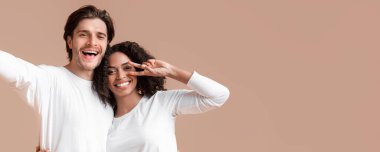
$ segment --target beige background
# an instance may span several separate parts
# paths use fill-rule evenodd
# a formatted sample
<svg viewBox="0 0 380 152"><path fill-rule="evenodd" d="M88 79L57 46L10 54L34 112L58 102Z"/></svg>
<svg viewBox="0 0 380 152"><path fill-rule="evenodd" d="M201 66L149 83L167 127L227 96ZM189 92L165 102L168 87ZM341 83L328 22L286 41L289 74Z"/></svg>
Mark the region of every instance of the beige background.
<svg viewBox="0 0 380 152"><path fill-rule="evenodd" d="M177 121L177 140L181 152L223 152L242 151L275 152L380 152L380 109L380 51L380 0L349 1L345 0L321 0L317 1L305 0L194 0L190 1L162 0L158 1L122 0L109 2L93 1L80 2L74 1L51 2L47 1L24 1L0 2L0 48L35 64L63 65L67 63L64 41L62 37L64 24L69 14L84 4L93 4L109 11L115 22L116 28L116 36L112 44L125 40L137 41L159 58L189 70L195 69L202 74L210 77L229 87L231 94L227 104L223 108L200 115L180 116ZM1 100L0 105L0 143L2 151L32 151L37 142L37 126L33 111L22 102L4 83L0 83ZM181 83L168 81L169 88L186 88Z"/></svg>

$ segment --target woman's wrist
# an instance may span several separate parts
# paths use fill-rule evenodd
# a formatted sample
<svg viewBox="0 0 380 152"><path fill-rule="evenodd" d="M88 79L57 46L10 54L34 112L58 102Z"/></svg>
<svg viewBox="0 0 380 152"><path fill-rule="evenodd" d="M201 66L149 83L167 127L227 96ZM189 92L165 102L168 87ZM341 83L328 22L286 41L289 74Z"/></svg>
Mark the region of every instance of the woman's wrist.
<svg viewBox="0 0 380 152"><path fill-rule="evenodd" d="M181 82L185 84L190 80L192 73L188 71L184 70L174 66L171 66L170 68L170 72L168 76L169 77L176 80Z"/></svg>

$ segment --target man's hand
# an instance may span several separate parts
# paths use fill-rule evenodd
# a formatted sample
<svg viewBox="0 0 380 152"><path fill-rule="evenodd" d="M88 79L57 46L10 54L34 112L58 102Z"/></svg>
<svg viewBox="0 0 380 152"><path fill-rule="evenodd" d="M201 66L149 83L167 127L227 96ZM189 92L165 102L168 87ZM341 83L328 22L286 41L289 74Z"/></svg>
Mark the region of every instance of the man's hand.
<svg viewBox="0 0 380 152"><path fill-rule="evenodd" d="M42 150L41 151L40 146L36 146L36 152L50 152L50 150Z"/></svg>

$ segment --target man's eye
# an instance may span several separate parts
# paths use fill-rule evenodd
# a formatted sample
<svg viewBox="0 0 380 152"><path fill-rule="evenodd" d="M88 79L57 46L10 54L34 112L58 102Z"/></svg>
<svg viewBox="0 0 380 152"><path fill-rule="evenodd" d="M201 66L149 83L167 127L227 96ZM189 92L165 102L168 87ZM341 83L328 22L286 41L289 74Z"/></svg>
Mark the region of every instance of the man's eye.
<svg viewBox="0 0 380 152"><path fill-rule="evenodd" d="M87 35L85 34L79 34L80 37L85 37Z"/></svg>

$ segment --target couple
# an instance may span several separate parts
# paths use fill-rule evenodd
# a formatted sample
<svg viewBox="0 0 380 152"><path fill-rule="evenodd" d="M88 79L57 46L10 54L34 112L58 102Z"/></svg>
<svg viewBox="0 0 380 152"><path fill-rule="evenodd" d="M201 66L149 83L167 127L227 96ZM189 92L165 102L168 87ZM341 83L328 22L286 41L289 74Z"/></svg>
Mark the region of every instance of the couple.
<svg viewBox="0 0 380 152"><path fill-rule="evenodd" d="M128 151L144 152L159 151L177 151L174 128L175 117L180 114L189 114L200 113L221 106L227 99L229 95L228 89L214 81L202 76L195 72L191 73L159 60L155 59L136 43L132 42L123 42L108 48L114 36L114 30L112 20L107 12L92 6L84 6L71 14L66 22L64 37L69 58L69 63L63 67L58 67L43 65L37 66L15 57L8 53L0 51L0 77L13 87L38 114L38 118L40 125L40 143L41 149L48 149L54 152L77 151L81 152ZM187 84L192 90L181 90L165 91L164 84L164 77L169 77Z"/></svg>

